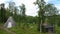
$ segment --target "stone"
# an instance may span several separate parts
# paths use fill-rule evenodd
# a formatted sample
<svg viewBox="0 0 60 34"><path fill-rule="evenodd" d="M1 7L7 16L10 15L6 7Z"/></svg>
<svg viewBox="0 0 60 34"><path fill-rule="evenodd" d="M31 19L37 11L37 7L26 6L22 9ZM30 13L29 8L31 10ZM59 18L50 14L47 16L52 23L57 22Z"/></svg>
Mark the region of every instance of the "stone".
<svg viewBox="0 0 60 34"><path fill-rule="evenodd" d="M5 28L10 28L16 26L16 22L14 20L12 16L10 16L4 25Z"/></svg>

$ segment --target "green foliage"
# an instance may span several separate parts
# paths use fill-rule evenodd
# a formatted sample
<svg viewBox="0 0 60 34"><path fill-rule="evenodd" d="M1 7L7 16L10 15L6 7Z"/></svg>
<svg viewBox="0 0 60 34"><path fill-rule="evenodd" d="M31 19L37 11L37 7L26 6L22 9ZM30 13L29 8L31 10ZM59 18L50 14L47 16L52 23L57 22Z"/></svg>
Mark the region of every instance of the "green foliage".
<svg viewBox="0 0 60 34"><path fill-rule="evenodd" d="M52 4L48 3L49 4L45 5L44 10L46 13L45 12L46 16L51 16L59 14L58 13L58 11L56 7Z"/></svg>
<svg viewBox="0 0 60 34"><path fill-rule="evenodd" d="M9 33L5 31L0 29L0 33L3 34L9 34Z"/></svg>
<svg viewBox="0 0 60 34"><path fill-rule="evenodd" d="M30 23L37 23L38 20L37 17L27 16L26 15L27 22Z"/></svg>
<svg viewBox="0 0 60 34"><path fill-rule="evenodd" d="M60 26L60 15L57 15L55 19L55 24L59 26Z"/></svg>
<svg viewBox="0 0 60 34"><path fill-rule="evenodd" d="M38 24L38 31L40 31L41 27L40 28L40 24L44 23L44 18L45 20L44 14L45 10L44 12L45 1L43 0L36 0L35 4L37 4L39 9L38 14L38 21L39 19Z"/></svg>
<svg viewBox="0 0 60 34"><path fill-rule="evenodd" d="M2 23L6 21L6 11L4 7L5 5L4 4L0 4L1 9L0 10L0 22L2 22Z"/></svg>
<svg viewBox="0 0 60 34"><path fill-rule="evenodd" d="M1 6L0 7L2 8L0 9L0 22L2 23L2 22L6 22L7 20L10 16L13 16L13 17L16 22L19 22L19 24L18 25L21 25L11 29L16 32L17 34L24 34L25 33L25 34L40 34L37 32L37 28L38 28L38 30L40 30L40 24L45 23L45 18L47 18L48 19L48 22L49 24L53 25L53 24L58 24L58 26L60 26L60 23L59 23L60 22L60 16L59 15L57 16L58 12L57 8L54 5L49 3L47 5L44 0L37 0L35 3L36 5L38 5L39 10L38 10L38 16L32 17L32 16L26 16L25 12L26 12L26 8L25 8L25 5L23 3L22 6L19 6L20 9L19 9L15 6L15 3L13 2L12 3L9 3L9 8L6 9L4 6L4 4L1 4ZM33 25L33 28L32 29L27 29L27 31L26 30L22 29L23 26L25 29L26 27L31 27ZM19 14L17 13L20 10L20 13ZM19 28L19 29L16 29L16 28ZM21 23L23 23L23 25ZM35 25L38 24L38 25ZM41 21L43 21L41 22ZM39 26L37 27L37 26ZM12 5L12 6L11 5ZM14 13L13 13L14 12ZM20 29L21 28L21 29ZM29 30L29 31L28 30ZM27 33L28 32L28 33Z"/></svg>
<svg viewBox="0 0 60 34"><path fill-rule="evenodd" d="M54 22L55 20L55 15L59 14L58 13L58 10L57 9L54 5L49 3L47 5L44 0L35 0L37 1L33 4L38 5L39 10L38 13L38 21L39 19L38 23L38 27L39 25L38 30L42 29L40 28L40 24L41 26L44 22L46 17L47 18L49 15L48 21L49 19L49 22L51 25L56 23ZM51 17L52 16L54 17Z"/></svg>
<svg viewBox="0 0 60 34"><path fill-rule="evenodd" d="M30 27L25 26L27 25L24 26L24 23L17 23L17 26L10 29L8 30L11 30L15 32L17 34L39 34L41 33L37 31L37 24L31 24L31 22L28 26Z"/></svg>
<svg viewBox="0 0 60 34"><path fill-rule="evenodd" d="M20 11L22 16L25 17L26 15L25 16L26 9L24 4L21 5L23 6L19 6L21 10L22 11Z"/></svg>

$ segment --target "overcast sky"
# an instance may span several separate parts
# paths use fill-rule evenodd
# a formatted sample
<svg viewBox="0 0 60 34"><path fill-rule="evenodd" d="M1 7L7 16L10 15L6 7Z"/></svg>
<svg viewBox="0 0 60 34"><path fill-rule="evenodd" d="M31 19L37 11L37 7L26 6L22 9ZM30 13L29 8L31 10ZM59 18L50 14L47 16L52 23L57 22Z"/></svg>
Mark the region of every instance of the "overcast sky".
<svg viewBox="0 0 60 34"><path fill-rule="evenodd" d="M12 1L16 3L16 6L18 6L22 4L22 3L25 4L26 8L26 13L27 15L36 16L37 14L37 10L38 12L37 6L36 6L32 3L36 1L37 0L0 0L0 5L2 3L6 3L6 7L7 5L8 7L7 3L10 1ZM53 3L59 10L60 8L60 0L45 0L46 3Z"/></svg>

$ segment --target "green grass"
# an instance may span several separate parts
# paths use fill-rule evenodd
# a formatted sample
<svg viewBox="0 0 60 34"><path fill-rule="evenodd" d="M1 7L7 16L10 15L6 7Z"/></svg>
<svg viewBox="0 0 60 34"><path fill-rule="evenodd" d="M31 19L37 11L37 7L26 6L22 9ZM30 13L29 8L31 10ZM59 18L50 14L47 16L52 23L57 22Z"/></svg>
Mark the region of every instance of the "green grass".
<svg viewBox="0 0 60 34"><path fill-rule="evenodd" d="M60 34L60 27L57 26L56 29L56 34Z"/></svg>
<svg viewBox="0 0 60 34"><path fill-rule="evenodd" d="M0 34L9 34L9 33L5 31L0 29Z"/></svg>
<svg viewBox="0 0 60 34"><path fill-rule="evenodd" d="M26 24L25 27L23 23L17 23L17 25L15 27L8 29L16 33L17 34L40 34L40 32L37 31L37 24L28 24L28 27ZM56 27L56 34L60 34L60 27ZM9 34L9 33L5 31L0 29L0 33L3 34ZM41 33L43 34L49 34L47 33Z"/></svg>
<svg viewBox="0 0 60 34"><path fill-rule="evenodd" d="M19 22L16 27L9 29L15 32L17 34L39 34L41 33L37 31L37 24L30 24L27 26L25 25L24 27L22 23L19 24Z"/></svg>
<svg viewBox="0 0 60 34"><path fill-rule="evenodd" d="M0 30L0 34L8 34L10 33L1 29ZM0 23L0 27L1 26L4 24Z"/></svg>

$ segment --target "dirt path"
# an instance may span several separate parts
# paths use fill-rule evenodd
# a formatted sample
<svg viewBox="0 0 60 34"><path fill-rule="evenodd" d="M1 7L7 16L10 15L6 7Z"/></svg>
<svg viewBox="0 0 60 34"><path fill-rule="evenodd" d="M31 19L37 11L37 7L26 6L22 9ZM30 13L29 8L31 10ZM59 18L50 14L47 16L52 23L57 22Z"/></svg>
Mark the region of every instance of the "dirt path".
<svg viewBox="0 0 60 34"><path fill-rule="evenodd" d="M5 31L10 33L11 34L16 34L16 33L10 30L8 30L8 29L1 26L0 25L0 29L1 29Z"/></svg>

